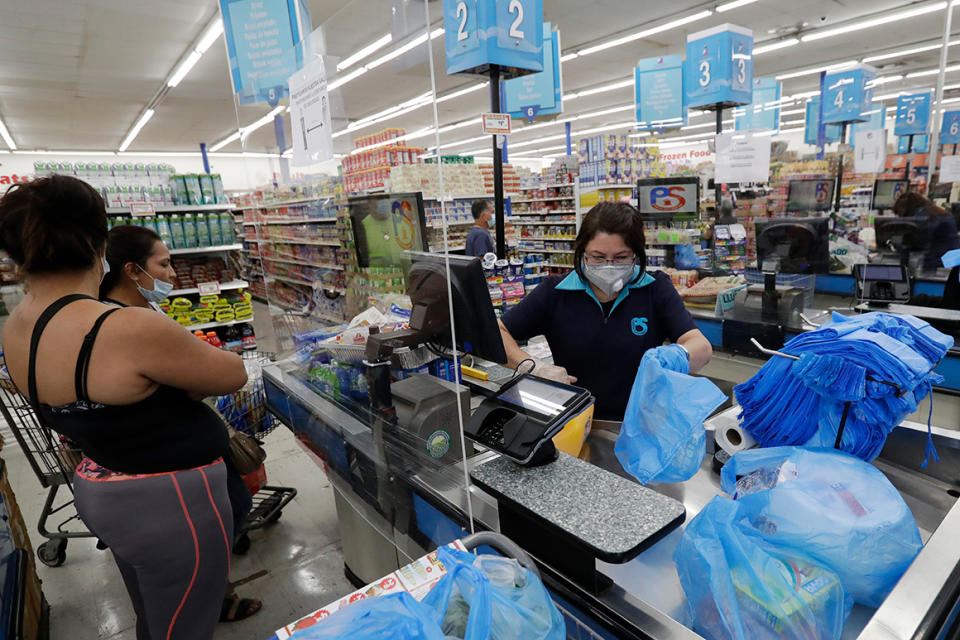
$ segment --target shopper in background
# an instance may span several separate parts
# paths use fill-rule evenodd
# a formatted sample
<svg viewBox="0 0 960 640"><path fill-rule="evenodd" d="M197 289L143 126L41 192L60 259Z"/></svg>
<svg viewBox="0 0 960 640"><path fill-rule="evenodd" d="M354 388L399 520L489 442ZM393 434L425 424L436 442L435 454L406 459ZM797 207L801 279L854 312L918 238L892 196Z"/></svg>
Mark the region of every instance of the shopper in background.
<svg viewBox="0 0 960 640"><path fill-rule="evenodd" d="M941 267L941 257L948 251L960 248L960 238L956 222L951 214L919 193L910 191L900 196L894 204L894 213L900 217L914 217L927 219L927 232L929 240L929 246L924 256L923 263L923 270L932 270Z"/></svg>
<svg viewBox="0 0 960 640"><path fill-rule="evenodd" d="M489 229L493 227L495 222L494 209L491 203L486 200L475 200L472 205L472 214L475 222L468 232L466 240L465 255L481 257L488 253L494 252L494 243Z"/></svg>
<svg viewBox="0 0 960 640"><path fill-rule="evenodd" d="M145 227L129 225L119 225L109 231L106 253L109 269L100 286L100 300L124 307L139 307L158 310L158 303L167 298L172 290L176 274L171 265L170 252L157 233ZM231 506L234 538L240 536L252 505L252 497L242 477L225 457L228 494ZM262 603L258 600L241 598L231 591L225 596L220 617L221 621L234 621L246 618L260 610Z"/></svg>
<svg viewBox="0 0 960 640"><path fill-rule="evenodd" d="M222 419L195 397L232 393L247 381L242 358L201 342L165 315L139 308L118 308L97 300L99 286L110 265L106 262L107 222L103 199L90 185L70 176L55 175L12 186L0 200L0 249L7 251L25 275L30 291L12 313L2 333L7 369L16 386L29 397L40 421L77 444L86 455L73 477L76 509L89 530L111 548L137 615L137 638L210 639L219 616L229 571L232 525L223 457L227 452L228 436ZM75 636L93 634L77 629Z"/></svg>
<svg viewBox="0 0 960 640"><path fill-rule="evenodd" d="M534 362L532 374L585 387L596 397L595 416L601 420L622 420L640 361L647 350L662 346L668 340L679 345L687 354L691 373L700 370L712 357L712 347L697 327L668 276L660 271L653 275L646 272L645 242L641 215L631 204L607 202L596 205L585 215L574 246L575 271L564 278L550 277L502 317L500 327L509 366L517 367L526 360ZM521 350L516 341L526 340L539 335L545 335L553 356L554 365L537 361Z"/></svg>

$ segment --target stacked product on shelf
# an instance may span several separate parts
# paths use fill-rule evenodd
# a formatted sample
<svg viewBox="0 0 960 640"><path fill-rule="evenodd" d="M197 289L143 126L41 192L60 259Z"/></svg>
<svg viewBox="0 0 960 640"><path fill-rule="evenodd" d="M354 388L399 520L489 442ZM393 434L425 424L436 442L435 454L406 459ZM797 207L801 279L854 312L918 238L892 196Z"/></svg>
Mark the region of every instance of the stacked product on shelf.
<svg viewBox="0 0 960 640"><path fill-rule="evenodd" d="M519 229L518 251L525 263L531 254L547 254L545 259L534 260L545 268L564 269L572 263L573 247L577 229L577 199L576 174L569 171L569 163L555 161L551 168L544 169L537 181L528 179L525 186L520 188L520 195L511 199L511 210L514 223ZM554 183L547 180L559 180Z"/></svg>
<svg viewBox="0 0 960 640"><path fill-rule="evenodd" d="M659 149L650 142L636 143L626 135L612 135L600 135L582 139L578 143L579 180L581 187L593 187L610 184L630 184L640 177L665 177L667 168L659 159Z"/></svg>
<svg viewBox="0 0 960 640"><path fill-rule="evenodd" d="M353 315L357 314L391 295L400 295L405 293L404 273L396 267L368 267L362 268L353 266L347 277L347 305Z"/></svg>
<svg viewBox="0 0 960 640"><path fill-rule="evenodd" d="M487 280L488 288L495 311L498 317L521 302L526 292L526 276L525 263L521 258L503 259L497 259L491 253L483 259L484 274Z"/></svg>
<svg viewBox="0 0 960 640"><path fill-rule="evenodd" d="M0 250L0 284L7 285L19 282L21 279L17 265L6 252Z"/></svg>
<svg viewBox="0 0 960 640"><path fill-rule="evenodd" d="M421 192L427 197L440 197L476 196L493 192L492 187L487 189L481 167L471 164L412 164L393 167L390 172L389 187L390 191L395 193L412 192Z"/></svg>
<svg viewBox="0 0 960 640"><path fill-rule="evenodd" d="M418 164L425 149L403 146L404 129L389 128L375 134L355 139L355 151L340 160L344 173L346 189L351 192L385 188L390 177L391 167L402 165L411 165Z"/></svg>
<svg viewBox="0 0 960 640"><path fill-rule="evenodd" d="M233 216L228 212L200 212L196 213L170 214L161 214L133 217L108 217L108 227L127 225L143 226L157 233L169 249L187 249L220 247L235 244Z"/></svg>
<svg viewBox="0 0 960 640"><path fill-rule="evenodd" d="M222 284L235 282L237 278L236 271L221 257L211 257L174 257L171 261L171 265L176 273L174 283L174 290L190 289L197 288L200 283L218 282Z"/></svg>
<svg viewBox="0 0 960 640"><path fill-rule="evenodd" d="M211 328L230 325L242 322L252 321L253 313L250 295L241 289L223 292L219 295L202 295L195 301L187 297L179 296L164 301L159 305L165 313L182 325L192 330Z"/></svg>
<svg viewBox="0 0 960 640"><path fill-rule="evenodd" d="M519 192L521 184L521 179L517 169L508 163L503 163L503 190L505 195ZM482 193L494 193L494 171L492 165L484 165L479 168L483 176L484 186Z"/></svg>

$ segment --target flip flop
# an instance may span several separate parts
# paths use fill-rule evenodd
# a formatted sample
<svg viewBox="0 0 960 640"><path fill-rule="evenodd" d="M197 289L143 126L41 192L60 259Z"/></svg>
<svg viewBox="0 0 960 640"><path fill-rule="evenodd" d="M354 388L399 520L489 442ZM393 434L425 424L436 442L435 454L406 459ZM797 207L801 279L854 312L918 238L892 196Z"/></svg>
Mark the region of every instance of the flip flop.
<svg viewBox="0 0 960 640"><path fill-rule="evenodd" d="M223 603L219 620L221 622L234 622L248 618L258 612L262 607L262 601L255 599L241 598L237 595L230 597L225 597Z"/></svg>

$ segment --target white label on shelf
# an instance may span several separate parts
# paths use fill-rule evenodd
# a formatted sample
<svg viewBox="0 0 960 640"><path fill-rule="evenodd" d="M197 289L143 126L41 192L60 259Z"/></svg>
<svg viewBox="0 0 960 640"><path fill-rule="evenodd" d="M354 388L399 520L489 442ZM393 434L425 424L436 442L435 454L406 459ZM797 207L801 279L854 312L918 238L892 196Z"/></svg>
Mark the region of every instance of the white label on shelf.
<svg viewBox="0 0 960 640"><path fill-rule="evenodd" d="M317 55L314 60L289 78L291 127L293 135L293 153L292 164L296 166L310 165L333 158L333 147L331 118L326 74L323 59Z"/></svg>
<svg viewBox="0 0 960 640"><path fill-rule="evenodd" d="M153 202L135 202L130 204L130 211L132 216L137 217L155 215L155 208Z"/></svg>
<svg viewBox="0 0 960 640"><path fill-rule="evenodd" d="M511 133L511 119L509 114L499 113L484 113L482 116L482 131L484 134L497 135L505 135Z"/></svg>
<svg viewBox="0 0 960 640"><path fill-rule="evenodd" d="M203 283L199 283L198 285L199 295L218 295L221 291L219 282L207 282Z"/></svg>

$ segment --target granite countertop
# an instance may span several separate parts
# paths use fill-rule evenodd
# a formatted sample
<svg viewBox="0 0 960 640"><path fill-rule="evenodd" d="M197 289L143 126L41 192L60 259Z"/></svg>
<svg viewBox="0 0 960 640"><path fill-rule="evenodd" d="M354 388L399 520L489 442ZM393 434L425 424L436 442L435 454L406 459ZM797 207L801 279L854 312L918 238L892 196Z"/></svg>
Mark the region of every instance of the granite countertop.
<svg viewBox="0 0 960 640"><path fill-rule="evenodd" d="M619 563L627 561L683 522L686 510L680 502L569 455L561 453L555 462L539 467L522 467L502 457L490 461L471 471L471 477L482 488L492 493L497 500L515 503L591 548L599 558L608 562Z"/></svg>

